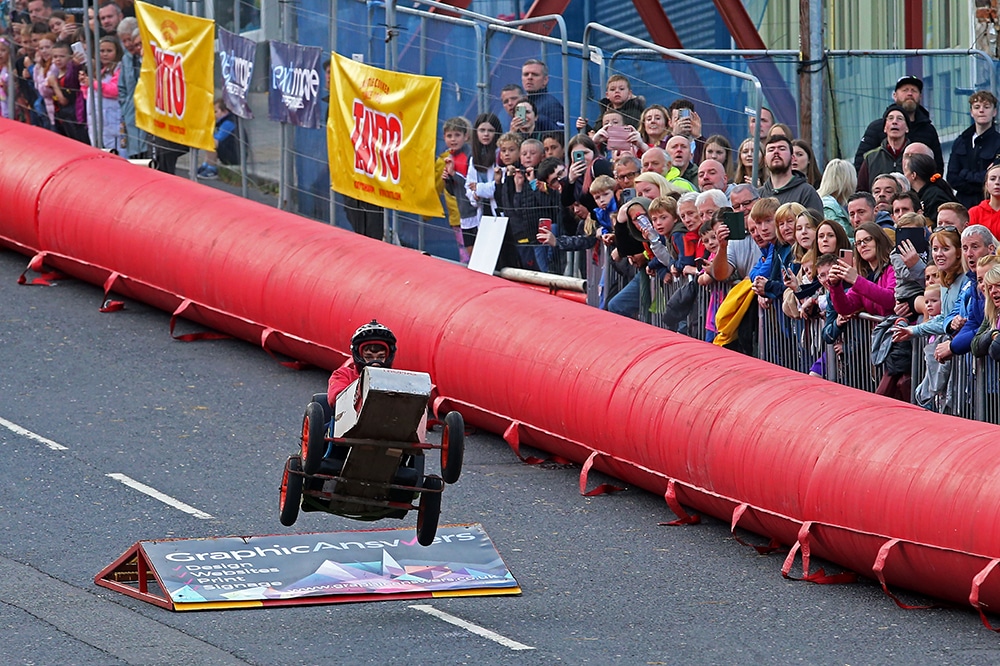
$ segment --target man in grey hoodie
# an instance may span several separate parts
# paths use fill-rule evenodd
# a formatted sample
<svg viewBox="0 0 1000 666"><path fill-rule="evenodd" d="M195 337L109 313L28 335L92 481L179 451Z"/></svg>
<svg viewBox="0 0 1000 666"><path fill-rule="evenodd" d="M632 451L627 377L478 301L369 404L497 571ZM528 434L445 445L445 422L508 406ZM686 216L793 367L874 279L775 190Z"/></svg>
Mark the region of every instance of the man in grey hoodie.
<svg viewBox="0 0 1000 666"><path fill-rule="evenodd" d="M814 187L810 185L803 174L792 170L791 165L792 152L789 138L777 133L766 142L764 161L769 173L769 179L764 184L761 190L761 198L774 197L781 203L797 202L806 207L821 211L823 207L822 200Z"/></svg>

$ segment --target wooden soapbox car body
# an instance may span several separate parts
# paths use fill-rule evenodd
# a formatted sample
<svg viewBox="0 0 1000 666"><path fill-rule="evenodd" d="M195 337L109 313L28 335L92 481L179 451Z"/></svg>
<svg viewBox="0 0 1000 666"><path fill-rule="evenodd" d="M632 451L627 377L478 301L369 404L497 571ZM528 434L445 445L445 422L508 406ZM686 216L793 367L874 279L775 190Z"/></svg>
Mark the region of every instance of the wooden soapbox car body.
<svg viewBox="0 0 1000 666"><path fill-rule="evenodd" d="M419 544L430 545L436 533L444 484L458 481L464 455L464 422L459 412L449 412L444 419L441 444L427 443L427 405L431 390L430 376L424 373L366 366L359 378L340 393L331 411L326 394L315 394L303 417L299 454L290 456L285 464L280 493L280 522L288 527L296 522L299 511L323 511L362 521L405 517L410 510L417 510L417 535ZM441 475L425 475L426 450L439 449Z"/></svg>

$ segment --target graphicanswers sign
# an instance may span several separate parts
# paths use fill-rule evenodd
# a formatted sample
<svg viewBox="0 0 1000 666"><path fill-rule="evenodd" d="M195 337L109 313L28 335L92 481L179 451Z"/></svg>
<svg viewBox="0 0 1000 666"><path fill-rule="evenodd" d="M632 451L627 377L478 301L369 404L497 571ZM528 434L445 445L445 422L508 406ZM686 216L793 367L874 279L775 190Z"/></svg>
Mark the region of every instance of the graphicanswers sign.
<svg viewBox="0 0 1000 666"><path fill-rule="evenodd" d="M332 190L380 206L427 216L442 216L442 210L434 185L434 162L441 79L382 70L333 54L331 65L331 94L327 129Z"/></svg>
<svg viewBox="0 0 1000 666"><path fill-rule="evenodd" d="M194 610L350 602L401 597L410 599L465 595L472 589L478 594L518 594L521 590L480 524L441 526L431 547L420 546L412 529L173 540L139 542L95 577L96 584L172 610Z"/></svg>
<svg viewBox="0 0 1000 666"><path fill-rule="evenodd" d="M157 136L181 144L210 151L215 149L213 136L214 126L213 98L214 22L166 10L141 2L136 2L135 8L140 27L143 50L141 70L135 93L136 126Z"/></svg>

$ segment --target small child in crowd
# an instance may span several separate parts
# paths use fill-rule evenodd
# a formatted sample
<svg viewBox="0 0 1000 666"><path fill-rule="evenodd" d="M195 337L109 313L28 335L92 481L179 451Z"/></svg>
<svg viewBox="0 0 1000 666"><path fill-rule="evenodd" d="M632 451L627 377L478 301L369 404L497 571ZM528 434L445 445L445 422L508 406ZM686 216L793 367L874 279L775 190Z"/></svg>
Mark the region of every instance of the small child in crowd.
<svg viewBox="0 0 1000 666"><path fill-rule="evenodd" d="M935 357L935 349L943 340L943 336L929 335L922 350L925 363L925 376L915 389L914 397L917 404L926 409L937 412L943 412L947 404L947 387L950 369L950 361L938 362ZM923 320L926 321L940 314L941 310L941 287L937 285L927 285L923 295L923 304L925 312Z"/></svg>
<svg viewBox="0 0 1000 666"><path fill-rule="evenodd" d="M444 156L444 170L442 175L446 191L455 198L459 210L461 237L461 245L467 254L471 255L481 215L481 208L472 203L467 196L467 186L466 182L472 158L472 152L468 142L471 131L471 124L463 117L454 117L445 121L442 129L447 152Z"/></svg>

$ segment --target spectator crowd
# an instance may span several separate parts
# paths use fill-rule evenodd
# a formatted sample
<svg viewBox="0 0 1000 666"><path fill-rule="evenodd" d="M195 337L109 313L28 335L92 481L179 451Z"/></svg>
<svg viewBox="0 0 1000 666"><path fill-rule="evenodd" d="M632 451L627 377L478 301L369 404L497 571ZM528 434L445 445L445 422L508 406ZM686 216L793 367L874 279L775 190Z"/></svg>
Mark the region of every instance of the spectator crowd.
<svg viewBox="0 0 1000 666"><path fill-rule="evenodd" d="M152 159L158 169L173 174L178 157L188 151L187 147L146 133L136 127L134 96L141 66L142 46L133 0L96 0L87 4L86 23L81 0L10 0L10 16L2 16L0 39L0 115L50 130L72 139L103 148L132 159ZM218 178L217 163L238 164L240 148L234 117L219 97L215 102L215 150L198 169L198 176L207 179ZM89 53L95 54L88 64Z"/></svg>
<svg viewBox="0 0 1000 666"><path fill-rule="evenodd" d="M808 372L827 377L830 363L844 364L846 330L862 330L876 371L875 392L953 414L960 400L949 364L964 355L1000 358L996 312L1000 306L1000 274L997 238L1000 234L1000 139L995 126L998 100L987 90L969 96L970 126L954 142L947 157L922 98L923 82L915 76L900 77L882 115L867 126L853 160L835 159L819 165L808 142L801 140L767 108L749 120L746 138L705 137L695 103L681 97L664 106L635 95L626 76L609 77L597 119L577 118L574 135L564 146L563 105L549 91L546 64L531 59L523 64L521 82L502 88L503 119L490 112L469 121L458 116L444 122L445 151L439 157L437 171L463 258L474 249L479 222L485 215L507 219L498 266L562 273L572 253L585 253L599 306L613 313L655 323L748 355L761 355L764 318L775 324L769 331L794 338L809 359ZM811 347L803 344L805 330L815 331ZM759 124L759 145L752 137Z"/></svg>
<svg viewBox="0 0 1000 666"><path fill-rule="evenodd" d="M506 223L497 266L562 274L571 258L585 256L598 306L618 315L650 321L744 354L761 356L763 319L775 324L772 330L804 341L803 331L812 329L808 372L827 377L832 363L843 364L845 332L861 320L867 322L872 362L879 370L876 392L939 411L954 411L959 401L949 364L967 354L1000 360L997 314L1000 303L1000 157L1000 134L996 131L997 99L987 90L969 95L970 126L955 139L947 159L927 108L922 105L923 82L915 76L900 77L882 115L867 125L852 161L837 158L820 165L809 146L766 107L749 119L745 137L705 136L695 103L680 97L666 105L635 95L627 76L609 76L596 119L577 118L568 142L563 102L550 92L546 63L531 58L522 64L520 82L502 86L500 112L445 119L435 176L463 262L469 261L483 217L501 218ZM135 158L153 158L161 170L173 173L177 157L187 150L136 128L134 98L143 49L132 0L101 0L85 16L77 0L11 0L12 13L0 38L0 114ZM197 169L199 178L217 178L216 164L239 162L237 127L224 103L216 100L216 153Z"/></svg>

